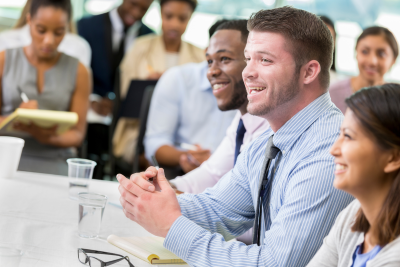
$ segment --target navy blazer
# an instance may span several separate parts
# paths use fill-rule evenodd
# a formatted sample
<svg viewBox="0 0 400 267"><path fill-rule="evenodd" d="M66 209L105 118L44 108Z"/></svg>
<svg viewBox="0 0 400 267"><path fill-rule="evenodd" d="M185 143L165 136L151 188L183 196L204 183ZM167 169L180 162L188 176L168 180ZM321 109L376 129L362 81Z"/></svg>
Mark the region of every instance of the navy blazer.
<svg viewBox="0 0 400 267"><path fill-rule="evenodd" d="M114 90L115 68L113 60L112 41L112 26L109 14L109 12L106 13L84 18L78 21L77 26L79 35L83 37L90 45L92 52L91 68L93 73L93 93L97 94L101 96L106 96L109 92L113 92ZM154 32L143 23L139 29L137 37Z"/></svg>

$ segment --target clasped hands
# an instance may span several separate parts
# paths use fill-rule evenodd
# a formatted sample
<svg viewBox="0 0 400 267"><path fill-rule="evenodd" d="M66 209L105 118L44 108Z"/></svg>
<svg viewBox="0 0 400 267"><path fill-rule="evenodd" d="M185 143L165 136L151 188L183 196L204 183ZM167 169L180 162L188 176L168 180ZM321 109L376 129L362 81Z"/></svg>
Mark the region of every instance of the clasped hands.
<svg viewBox="0 0 400 267"><path fill-rule="evenodd" d="M162 167L158 170L154 167L150 167L144 172L132 174L129 180L121 174L116 175L119 182L119 191L121 195L120 200L125 216L131 220L136 222L149 232L157 236L166 237L172 225L182 214L174 189L170 185L166 178ZM152 185L149 181L149 178L154 178Z"/></svg>

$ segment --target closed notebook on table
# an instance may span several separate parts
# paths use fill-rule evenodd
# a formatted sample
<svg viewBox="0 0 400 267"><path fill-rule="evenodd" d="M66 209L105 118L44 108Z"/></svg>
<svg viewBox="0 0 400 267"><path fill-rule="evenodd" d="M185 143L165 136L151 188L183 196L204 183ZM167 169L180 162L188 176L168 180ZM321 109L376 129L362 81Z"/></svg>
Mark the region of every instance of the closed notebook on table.
<svg viewBox="0 0 400 267"><path fill-rule="evenodd" d="M125 251L142 260L152 264L186 264L185 262L173 253L163 247L164 238L152 236L144 237L119 237L114 235L110 235L107 239L109 243Z"/></svg>
<svg viewBox="0 0 400 267"><path fill-rule="evenodd" d="M14 132L13 124L17 122L24 124L28 124L32 122L37 125L44 128L49 128L57 125L57 134L61 134L67 131L72 127L76 125L78 121L78 117L77 113L73 112L57 111L48 110L28 109L24 109L18 108L3 121L0 125L0 132Z"/></svg>

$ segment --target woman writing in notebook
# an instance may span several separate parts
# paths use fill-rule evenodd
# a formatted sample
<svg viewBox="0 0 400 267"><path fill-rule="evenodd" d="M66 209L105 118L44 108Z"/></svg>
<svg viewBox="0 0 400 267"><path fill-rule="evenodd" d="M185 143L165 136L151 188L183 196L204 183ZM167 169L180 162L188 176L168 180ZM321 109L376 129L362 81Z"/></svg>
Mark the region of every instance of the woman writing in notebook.
<svg viewBox="0 0 400 267"><path fill-rule="evenodd" d="M86 115L88 107L88 99L91 89L91 84L89 72L78 60L57 51L58 46L68 30L68 26L71 18L71 5L70 0L33 0L27 19L33 43L25 47L10 49L0 53L0 79L1 101L0 101L2 116L0 120L3 120L17 108L39 109L76 112L79 118L78 123L68 131L60 135L56 134L57 127L47 128L42 128L32 123L27 125L17 124L13 126L24 134L20 136L26 140L18 170L66 175L68 170L64 159L75 156L72 148L80 145L84 138L86 127ZM26 95L30 100L24 103L20 95Z"/></svg>

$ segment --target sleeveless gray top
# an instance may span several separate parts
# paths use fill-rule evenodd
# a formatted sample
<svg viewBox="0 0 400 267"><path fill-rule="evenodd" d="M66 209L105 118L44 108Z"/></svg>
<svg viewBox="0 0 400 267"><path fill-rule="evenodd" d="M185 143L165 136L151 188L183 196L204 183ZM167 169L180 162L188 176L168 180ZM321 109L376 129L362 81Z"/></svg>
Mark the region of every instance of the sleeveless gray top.
<svg viewBox="0 0 400 267"><path fill-rule="evenodd" d="M79 60L62 53L57 63L44 73L44 86L41 94L38 92L37 83L37 71L35 67L31 65L26 57L22 47L18 48L6 50L5 55L5 62L2 81L2 109L1 111L3 116L11 114L22 103L21 92L24 92L30 100L37 100L39 109L62 111L69 111L71 99L75 89L76 85L77 67L78 69ZM25 140L23 155L38 156L48 158L64 158L72 156L71 149L65 149L41 144L34 139L24 134L12 134Z"/></svg>

